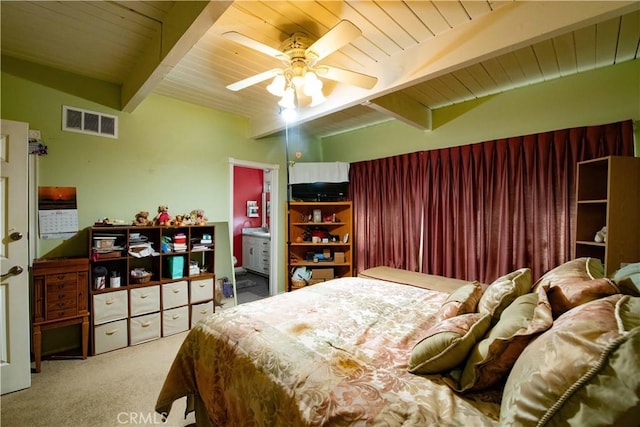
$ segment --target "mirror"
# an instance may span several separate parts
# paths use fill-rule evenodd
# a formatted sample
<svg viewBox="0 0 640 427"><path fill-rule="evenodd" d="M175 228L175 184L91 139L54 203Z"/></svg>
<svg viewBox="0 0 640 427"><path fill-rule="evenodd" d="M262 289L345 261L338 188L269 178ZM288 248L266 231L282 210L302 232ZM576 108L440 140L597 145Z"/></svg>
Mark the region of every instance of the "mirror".
<svg viewBox="0 0 640 427"><path fill-rule="evenodd" d="M233 265L233 259L231 251L231 241L232 231L227 221L212 221L211 224L215 225L215 266L216 286L222 286L221 279L227 278L232 288L232 297L225 297L224 289L222 289L223 293L220 306L218 303L218 298L216 298L216 305L215 310L226 309L233 307L237 305L237 296ZM227 296L230 293L226 292Z"/></svg>

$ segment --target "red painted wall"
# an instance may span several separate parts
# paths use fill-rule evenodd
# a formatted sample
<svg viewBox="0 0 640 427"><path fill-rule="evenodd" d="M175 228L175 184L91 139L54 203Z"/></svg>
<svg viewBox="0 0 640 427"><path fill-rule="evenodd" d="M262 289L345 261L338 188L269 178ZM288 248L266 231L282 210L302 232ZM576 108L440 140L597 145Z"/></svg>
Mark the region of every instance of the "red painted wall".
<svg viewBox="0 0 640 427"><path fill-rule="evenodd" d="M264 183L264 171L261 169L256 169L237 166L234 166L234 189L233 212L233 239L234 255L238 261L236 266L242 266L242 228L261 227L263 210L262 201L262 195ZM251 218L247 216L247 206L246 202L250 200L254 200L258 202L259 210L259 217Z"/></svg>

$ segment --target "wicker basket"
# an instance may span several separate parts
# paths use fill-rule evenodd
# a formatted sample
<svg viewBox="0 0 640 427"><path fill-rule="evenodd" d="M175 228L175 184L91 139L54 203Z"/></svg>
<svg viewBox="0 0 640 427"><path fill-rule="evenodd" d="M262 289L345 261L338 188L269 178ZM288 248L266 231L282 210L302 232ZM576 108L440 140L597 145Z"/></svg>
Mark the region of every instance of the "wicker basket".
<svg viewBox="0 0 640 427"><path fill-rule="evenodd" d="M292 278L291 281L291 289L294 290L300 289L306 286L307 286L307 282L305 280L296 278Z"/></svg>
<svg viewBox="0 0 640 427"><path fill-rule="evenodd" d="M146 283L150 281L152 276L152 273L147 273L143 275L131 275L130 278L130 282L133 284L141 284Z"/></svg>
<svg viewBox="0 0 640 427"><path fill-rule="evenodd" d="M307 281L306 281L302 279L295 278L291 278L292 284L292 290L295 290L300 289L304 287L316 284L322 282L326 281L326 279L311 279Z"/></svg>

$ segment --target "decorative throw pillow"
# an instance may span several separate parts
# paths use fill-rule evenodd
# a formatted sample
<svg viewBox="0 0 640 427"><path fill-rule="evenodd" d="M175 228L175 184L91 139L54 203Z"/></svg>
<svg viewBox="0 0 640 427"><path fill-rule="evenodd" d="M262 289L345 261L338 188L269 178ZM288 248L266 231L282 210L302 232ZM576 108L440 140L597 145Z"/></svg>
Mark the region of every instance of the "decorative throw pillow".
<svg viewBox="0 0 640 427"><path fill-rule="evenodd" d="M547 292L548 298L552 308L554 318L575 307L593 300L616 294L620 292L616 285L610 280L606 278L597 279L578 282L562 282L550 287Z"/></svg>
<svg viewBox="0 0 640 427"><path fill-rule="evenodd" d="M478 303L482 295L482 285L478 282L473 282L462 286L449 295L441 307L436 315L436 322L437 322L463 314L475 312Z"/></svg>
<svg viewBox="0 0 640 427"><path fill-rule="evenodd" d="M583 257L572 260L558 266L550 270L537 280L533 286L534 290L539 286L546 286L551 287L559 284L579 282L589 280L598 279L604 277L604 268L601 261L596 258Z"/></svg>
<svg viewBox="0 0 640 427"><path fill-rule="evenodd" d="M476 313L469 313L444 320L430 328L425 337L415 345L411 353L408 368L409 372L421 374L430 374L439 373L454 368L463 362L471 349L482 337L489 327L491 319L489 315Z"/></svg>
<svg viewBox="0 0 640 427"><path fill-rule="evenodd" d="M553 323L551 307L547 298L544 288L540 288L534 293L530 293L520 296L504 310L498 322L472 350L469 355L457 385L447 381L456 391L477 391L486 389L498 383L510 370L516 360L534 336L550 328Z"/></svg>
<svg viewBox="0 0 640 427"><path fill-rule="evenodd" d="M632 263L625 266L616 271L611 277L614 283L615 283L622 293L638 297L640 294L640 262L636 263Z"/></svg>
<svg viewBox="0 0 640 427"><path fill-rule="evenodd" d="M497 323L503 310L519 296L528 293L531 288L531 270L528 268L521 268L497 279L485 290L478 304L477 311L481 313L489 313L492 317L492 324Z"/></svg>
<svg viewBox="0 0 640 427"><path fill-rule="evenodd" d="M590 426L599 425L637 425L640 400L640 360L638 356L640 345L640 299L617 294L589 302L574 308L560 316L550 328L527 346L515 363L505 384L501 409L500 420L503 425L547 425L566 424Z"/></svg>

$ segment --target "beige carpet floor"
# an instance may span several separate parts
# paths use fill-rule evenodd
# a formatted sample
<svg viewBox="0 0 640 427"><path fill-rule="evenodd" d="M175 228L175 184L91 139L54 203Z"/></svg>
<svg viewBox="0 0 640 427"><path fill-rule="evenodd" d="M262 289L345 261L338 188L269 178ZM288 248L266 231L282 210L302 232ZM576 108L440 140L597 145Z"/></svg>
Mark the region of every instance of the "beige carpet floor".
<svg viewBox="0 0 640 427"><path fill-rule="evenodd" d="M196 423L193 413L184 419L186 399L179 400L174 405L166 423L162 423L162 417L154 412L155 401L174 357L188 332L184 332L173 336L84 359L43 360L41 373L31 375L32 386L28 389L0 396L0 426L5 427L39 426L54 427L71 426L76 427L93 426L97 427L122 426L148 426L161 425L169 427L181 427Z"/></svg>

